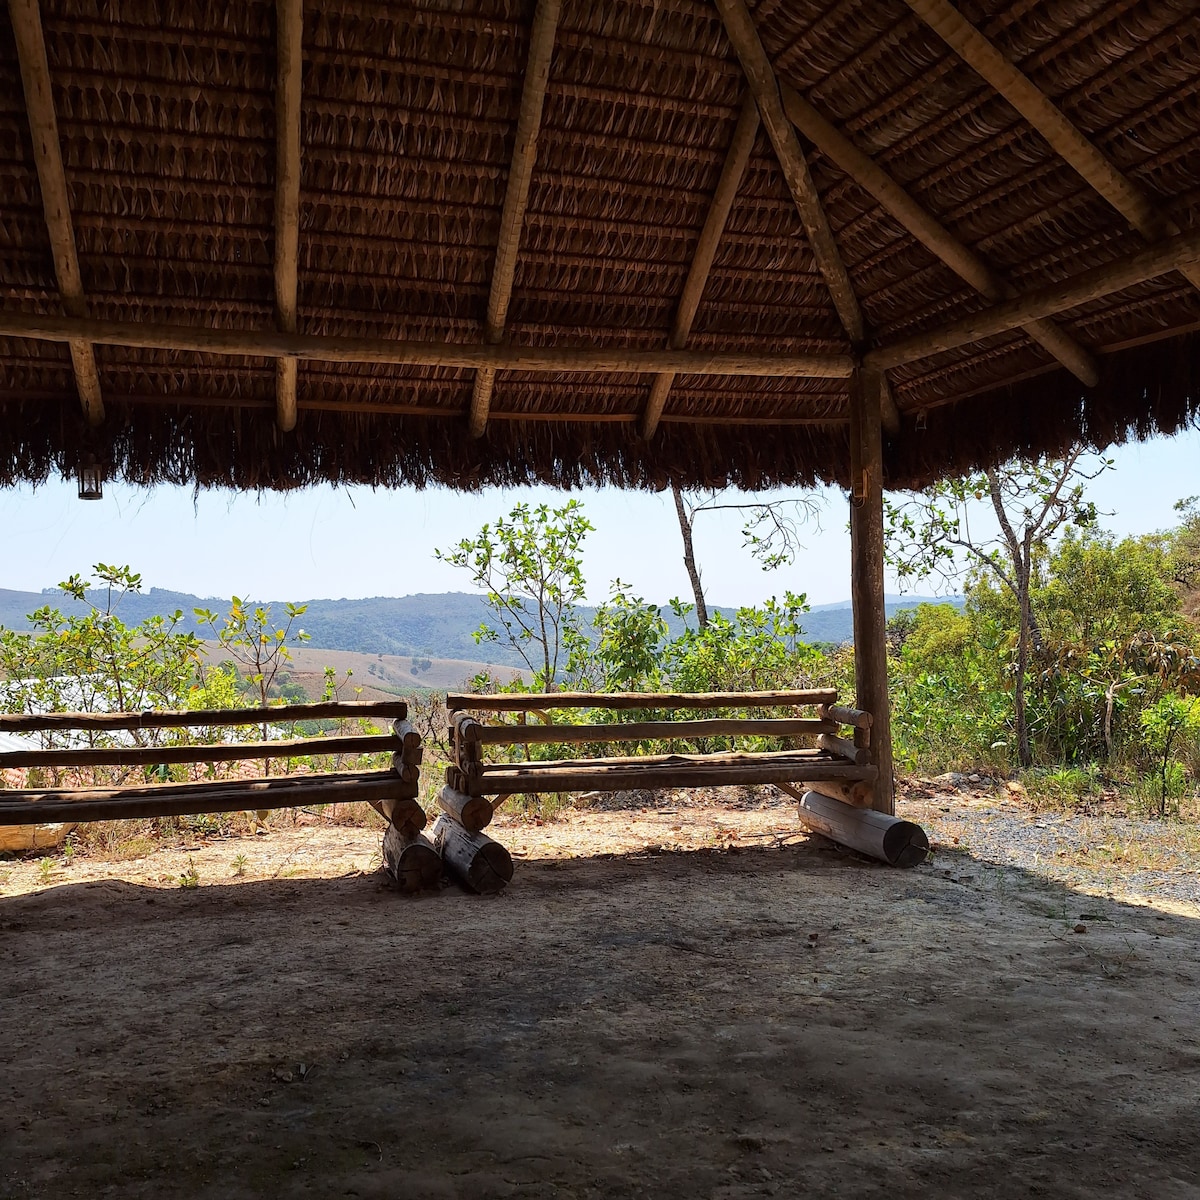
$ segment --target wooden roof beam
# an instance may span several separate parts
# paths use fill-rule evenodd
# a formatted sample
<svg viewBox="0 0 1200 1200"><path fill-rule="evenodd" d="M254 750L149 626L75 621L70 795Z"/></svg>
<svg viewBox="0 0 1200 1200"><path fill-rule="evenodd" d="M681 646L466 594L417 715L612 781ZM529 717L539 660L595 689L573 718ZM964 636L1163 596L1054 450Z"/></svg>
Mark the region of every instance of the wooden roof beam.
<svg viewBox="0 0 1200 1200"><path fill-rule="evenodd" d="M948 0L905 0L912 11L1014 108L1081 177L1151 243L1179 232L1179 225L1157 209L1151 197L1121 171L1063 112L976 27L967 21ZM1200 266L1189 266L1182 271L1192 284L1200 289Z"/></svg>
<svg viewBox="0 0 1200 1200"><path fill-rule="evenodd" d="M947 230L898 183L793 89L785 84L780 88L785 111L790 120L816 147L883 206L911 234L971 286L989 300L1001 301L1017 294L1008 282L997 275L979 256ZM1096 360L1068 334L1046 319L1024 325L1025 332L1090 388L1099 383L1100 373Z"/></svg>
<svg viewBox="0 0 1200 1200"><path fill-rule="evenodd" d="M1059 283L1023 294L938 328L873 350L863 357L865 365L884 369L899 366L977 342L1118 292L1176 270L1182 270L1200 263L1200 230L1175 236Z"/></svg>
<svg viewBox="0 0 1200 1200"><path fill-rule="evenodd" d="M300 117L302 98L302 56L303 0L277 0L276 148L275 239L274 283L277 325L281 332L294 333L297 327L299 208L301 163ZM276 420L281 431L291 431L296 426L298 364L294 358L280 358L276 364Z"/></svg>
<svg viewBox="0 0 1200 1200"><path fill-rule="evenodd" d="M716 0L725 29L743 68L807 235L819 269L824 277L840 319L852 346L859 347L866 337L862 313L794 129L785 113L777 79L744 0Z"/></svg>
<svg viewBox="0 0 1200 1200"><path fill-rule="evenodd" d="M687 276L668 343L672 349L682 349L686 343L702 298L715 255L751 155L759 127L759 112L753 96L748 96L742 108ZM673 373L663 373L655 377L642 419L641 430L643 438L650 440L656 431L675 377Z"/></svg>
<svg viewBox="0 0 1200 1200"><path fill-rule="evenodd" d="M515 142L501 218L500 231L484 330L484 341L497 345L502 339L515 276L517 256L521 239L552 55L561 0L538 0L531 30L529 53L520 104ZM477 372L468 417L470 433L477 438L485 432L495 383L495 370L484 369Z"/></svg>
<svg viewBox="0 0 1200 1200"><path fill-rule="evenodd" d="M0 336L65 343L77 337L94 343L135 348L166 349L235 357L293 358L313 361L443 367L460 370L509 370L534 372L651 374L667 372L713 376L846 379L850 377L854 362L848 354L808 355L687 349L641 350L624 347L528 346L501 344L416 341L379 337L321 336L265 330L241 330L135 321L122 322L0 311Z"/></svg>
<svg viewBox="0 0 1200 1200"><path fill-rule="evenodd" d="M79 265L44 36L37 0L9 0L10 17L17 49L36 166L58 286L66 313L72 318L87 318L87 305ZM78 395L89 425L96 427L104 421L104 408L93 346L84 338L72 338L68 341Z"/></svg>

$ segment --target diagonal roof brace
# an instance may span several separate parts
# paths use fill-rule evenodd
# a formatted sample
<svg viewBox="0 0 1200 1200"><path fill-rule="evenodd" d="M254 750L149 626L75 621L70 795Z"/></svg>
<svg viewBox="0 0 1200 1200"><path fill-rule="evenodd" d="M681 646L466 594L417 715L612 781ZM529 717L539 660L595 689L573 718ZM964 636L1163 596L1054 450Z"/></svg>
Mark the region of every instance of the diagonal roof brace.
<svg viewBox="0 0 1200 1200"><path fill-rule="evenodd" d="M1150 243L1181 232L1177 223L1157 209L1152 198L1127 176L1022 72L947 0L905 0L909 8L1021 115L1072 168ZM1200 266L1186 265L1181 271L1193 285L1200 289Z"/></svg>
<svg viewBox="0 0 1200 1200"><path fill-rule="evenodd" d="M10 15L17 49L36 166L59 290L68 317L82 319L88 315L78 258L44 36L37 0L9 0ZM84 338L71 338L69 344L77 390L88 424L94 427L104 422L104 408L93 346Z"/></svg>
<svg viewBox="0 0 1200 1200"><path fill-rule="evenodd" d="M798 93L785 84L780 88L786 115L816 147L879 202L894 218L930 251L987 299L997 301L1016 295L1015 289L995 273L979 256L947 230L900 185ZM1025 324L1024 330L1090 388L1099 383L1100 371L1095 359L1067 333L1046 319Z"/></svg>
<svg viewBox="0 0 1200 1200"><path fill-rule="evenodd" d="M712 201L691 263L668 343L671 349L681 349L685 346L698 310L719 243L752 153L759 126L759 112L754 98L749 95L743 105ZM650 439L656 431L675 377L674 373L662 373L655 377L642 419L641 431L644 439Z"/></svg>
<svg viewBox="0 0 1200 1200"><path fill-rule="evenodd" d="M529 53L519 111L515 143L501 217L500 232L484 330L484 340L491 344L498 344L503 336L515 275L517 255L522 234L531 178L536 158L537 143L548 80L561 0L538 0L531 31ZM495 369L481 369L476 374L468 418L470 434L481 437L486 428L495 380Z"/></svg>

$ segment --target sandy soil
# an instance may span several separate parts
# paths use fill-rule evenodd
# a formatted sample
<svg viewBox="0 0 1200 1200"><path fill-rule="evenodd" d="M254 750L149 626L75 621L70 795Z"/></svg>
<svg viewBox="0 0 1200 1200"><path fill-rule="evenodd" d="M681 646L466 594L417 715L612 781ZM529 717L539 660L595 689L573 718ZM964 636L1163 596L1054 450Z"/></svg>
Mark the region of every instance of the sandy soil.
<svg viewBox="0 0 1200 1200"><path fill-rule="evenodd" d="M495 832L518 856L515 882L501 897L472 897L453 887L414 899L394 893L379 870L378 830L315 825L241 838L199 840L120 863L84 857L0 864L0 1197L428 1197L1059 1196L1200 1197L1200 912L1088 895L1034 870L994 865L962 848L971 802L925 803L938 854L915 872L890 871L798 834L790 803L729 797L660 799L656 810L597 808L546 825L502 821Z"/></svg>

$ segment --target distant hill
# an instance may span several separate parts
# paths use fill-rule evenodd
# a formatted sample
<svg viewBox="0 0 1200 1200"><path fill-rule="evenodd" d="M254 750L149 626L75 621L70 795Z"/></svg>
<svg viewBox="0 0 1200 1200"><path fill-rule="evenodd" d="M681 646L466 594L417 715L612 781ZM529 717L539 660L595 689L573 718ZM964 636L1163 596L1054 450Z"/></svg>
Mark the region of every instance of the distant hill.
<svg viewBox="0 0 1200 1200"><path fill-rule="evenodd" d="M310 599L300 624L311 637L308 647L395 658L427 658L477 664L484 660L499 665L517 665L516 656L502 646L477 643L471 635L489 616L483 597L462 592L358 599ZM118 611L127 623L135 624L152 615L183 611L182 628L204 634L193 618L193 608L204 607L223 613L228 608L228 598L205 598L154 587L144 594L125 596ZM26 615L47 604L66 612L82 610L55 588L36 593L0 589L0 625L15 629L29 628ZM815 606L802 622L807 639L813 642L842 643L852 638L852 617L849 602ZM887 596L887 614L924 603L962 604L962 597ZM680 623L664 608L673 636L680 632ZM284 602L269 602L277 618L282 617ZM589 624L596 610L585 606L580 612ZM736 610L723 607L714 609L731 618Z"/></svg>

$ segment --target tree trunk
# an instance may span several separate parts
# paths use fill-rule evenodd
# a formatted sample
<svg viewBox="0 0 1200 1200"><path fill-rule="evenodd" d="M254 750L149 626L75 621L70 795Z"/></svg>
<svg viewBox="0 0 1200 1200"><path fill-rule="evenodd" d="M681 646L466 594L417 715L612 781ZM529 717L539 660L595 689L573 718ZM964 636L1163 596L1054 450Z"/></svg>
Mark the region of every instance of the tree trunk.
<svg viewBox="0 0 1200 1200"><path fill-rule="evenodd" d="M1027 561L1021 564L1018 582L1020 614L1017 653L1017 664L1014 682L1014 713L1020 765L1025 769L1032 764L1032 758L1026 712L1026 688L1031 630L1031 611L1029 565Z"/></svg>
<svg viewBox="0 0 1200 1200"><path fill-rule="evenodd" d="M708 625L708 614L700 575L694 555L691 519L688 515L681 491L677 484L672 483L671 488L674 499L684 546L684 561L691 584L695 601L697 621L699 627L702 631Z"/></svg>

